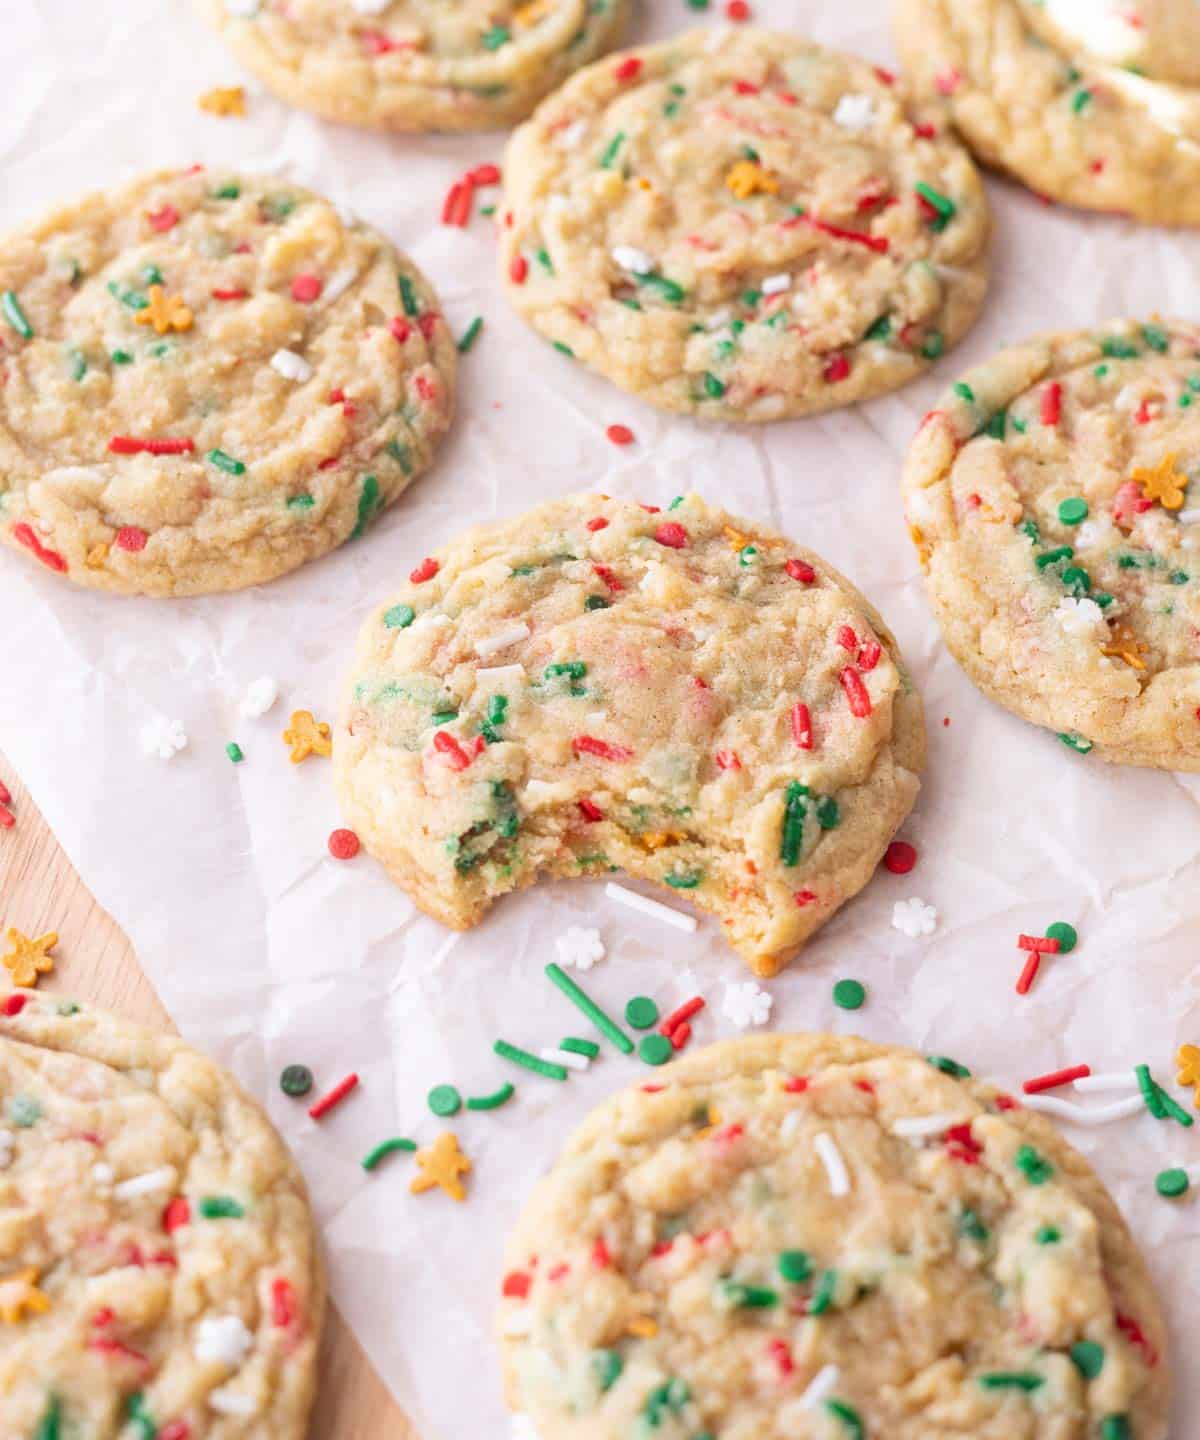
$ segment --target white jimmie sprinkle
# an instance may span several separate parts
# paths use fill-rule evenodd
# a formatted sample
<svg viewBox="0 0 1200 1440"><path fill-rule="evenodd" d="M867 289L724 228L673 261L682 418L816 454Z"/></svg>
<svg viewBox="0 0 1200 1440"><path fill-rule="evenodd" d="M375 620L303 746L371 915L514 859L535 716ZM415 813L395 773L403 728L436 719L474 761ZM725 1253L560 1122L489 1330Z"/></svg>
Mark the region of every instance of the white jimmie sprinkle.
<svg viewBox="0 0 1200 1440"><path fill-rule="evenodd" d="M761 282L760 291L765 297L784 292L790 288L792 281L791 275L787 273L779 273L767 277Z"/></svg>
<svg viewBox="0 0 1200 1440"><path fill-rule="evenodd" d="M948 1114L934 1114L926 1116L903 1117L894 1121L891 1127L893 1134L901 1138L923 1138L944 1133L959 1121L958 1117Z"/></svg>
<svg viewBox="0 0 1200 1440"><path fill-rule="evenodd" d="M609 898L656 919L690 933L695 932L698 923L695 918L613 882L607 882L605 889Z"/></svg>
<svg viewBox="0 0 1200 1440"><path fill-rule="evenodd" d="M1070 1122L1086 1126L1100 1125L1136 1114L1145 1107L1140 1094L1103 1106L1086 1108L1082 1106L1047 1096L1036 1095L1023 1097L1022 1102L1026 1108L1056 1116Z"/></svg>
<svg viewBox="0 0 1200 1440"><path fill-rule="evenodd" d="M312 367L304 357L291 350L285 348L277 350L272 356L270 362L273 369L286 379L300 383L306 382L312 377L313 371Z"/></svg>
<svg viewBox="0 0 1200 1440"><path fill-rule="evenodd" d="M176 1171L172 1166L166 1166L130 1178L114 1186L113 1195L116 1200L129 1200L174 1187L176 1180Z"/></svg>
<svg viewBox="0 0 1200 1440"><path fill-rule="evenodd" d="M836 1365L827 1364L812 1378L801 1397L801 1405L807 1409L814 1409L829 1395L836 1389L840 1381L840 1370Z"/></svg>
<svg viewBox="0 0 1200 1440"><path fill-rule="evenodd" d="M577 1071L586 1071L591 1064L588 1056L551 1047L540 1050L540 1058L546 1061L559 1064L569 1069Z"/></svg>
<svg viewBox="0 0 1200 1440"><path fill-rule="evenodd" d="M244 1417L253 1416L259 1409L258 1401L252 1396L223 1387L212 1391L207 1395L210 1408L222 1414Z"/></svg>
<svg viewBox="0 0 1200 1440"><path fill-rule="evenodd" d="M644 275L652 273L656 268L656 260L646 252L636 247L627 245L616 245L611 252L613 260L619 267L636 275Z"/></svg>
<svg viewBox="0 0 1200 1440"><path fill-rule="evenodd" d="M843 1197L850 1192L850 1176L841 1153L832 1137L826 1132L818 1132L813 1138L813 1145L826 1171L829 1182L831 1194L835 1197Z"/></svg>
<svg viewBox="0 0 1200 1440"><path fill-rule="evenodd" d="M479 657L486 658L529 638L531 634L529 627L522 622L510 626L476 642L475 651Z"/></svg>
<svg viewBox="0 0 1200 1440"><path fill-rule="evenodd" d="M1073 1083L1073 1089L1081 1093L1137 1092L1140 1088L1136 1074L1131 1067L1130 1071L1095 1074L1077 1079Z"/></svg>

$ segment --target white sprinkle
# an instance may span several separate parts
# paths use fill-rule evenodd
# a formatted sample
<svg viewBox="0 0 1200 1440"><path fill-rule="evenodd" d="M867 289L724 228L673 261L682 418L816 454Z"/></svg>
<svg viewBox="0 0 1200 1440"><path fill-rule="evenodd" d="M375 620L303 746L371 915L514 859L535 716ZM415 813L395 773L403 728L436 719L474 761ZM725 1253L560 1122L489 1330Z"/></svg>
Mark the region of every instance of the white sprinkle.
<svg viewBox="0 0 1200 1440"><path fill-rule="evenodd" d="M707 322L707 329L711 332L719 331L728 324L734 317L731 308L725 307L710 315Z"/></svg>
<svg viewBox="0 0 1200 1440"><path fill-rule="evenodd" d="M627 245L618 245L613 247L611 254L614 261L619 267L636 275L645 275L653 273L658 265L654 258L639 248Z"/></svg>
<svg viewBox="0 0 1200 1440"><path fill-rule="evenodd" d="M912 939L932 934L936 927L938 916L935 908L916 897L896 902L893 907L892 926Z"/></svg>
<svg viewBox="0 0 1200 1440"><path fill-rule="evenodd" d="M804 1121L804 1112L799 1109L792 1109L785 1115L780 1125L780 1133L782 1138L789 1141L794 1138Z"/></svg>
<svg viewBox="0 0 1200 1440"><path fill-rule="evenodd" d="M575 1071L585 1071L589 1068L590 1062L589 1057L575 1052L562 1050L550 1047L539 1050L540 1058L546 1061L558 1064Z"/></svg>
<svg viewBox="0 0 1200 1440"><path fill-rule="evenodd" d="M270 364L283 378L299 383L305 383L312 377L313 371L312 367L304 357L291 350L284 348L276 351L271 358Z"/></svg>
<svg viewBox="0 0 1200 1440"><path fill-rule="evenodd" d="M732 26L719 26L714 27L705 43L705 50L709 53L719 52L733 36Z"/></svg>
<svg viewBox="0 0 1200 1440"><path fill-rule="evenodd" d="M1070 1122L1086 1126L1099 1125L1136 1114L1144 1108L1144 1103L1140 1095L1117 1101L1105 1106L1087 1108L1048 1096L1034 1095L1023 1097L1022 1102L1029 1109L1057 1116Z"/></svg>
<svg viewBox="0 0 1200 1440"><path fill-rule="evenodd" d="M226 1387L211 1390L208 1396L209 1406L218 1413L237 1416L251 1416L258 1412L258 1401L253 1397Z"/></svg>
<svg viewBox="0 0 1200 1440"><path fill-rule="evenodd" d="M174 1186L176 1179L176 1170L169 1165L131 1178L115 1186L113 1193L115 1199L122 1200L132 1199Z"/></svg>
<svg viewBox="0 0 1200 1440"><path fill-rule="evenodd" d="M607 882L605 889L609 898L663 922L690 933L696 931L697 923L695 918L613 882Z"/></svg>
<svg viewBox="0 0 1200 1440"><path fill-rule="evenodd" d="M840 1379L840 1370L836 1365L826 1364L811 1380L800 1398L802 1406L807 1409L814 1409L838 1386Z"/></svg>
<svg viewBox="0 0 1200 1440"><path fill-rule="evenodd" d="M573 149L578 147L588 130L588 122L584 119L579 119L563 130L559 136L559 144L564 148Z"/></svg>
<svg viewBox="0 0 1200 1440"><path fill-rule="evenodd" d="M98 1186L104 1188L111 1186L115 1178L115 1172L112 1166L103 1162L96 1162L91 1169L91 1176L94 1183Z"/></svg>
<svg viewBox="0 0 1200 1440"><path fill-rule="evenodd" d="M278 685L275 679L268 675L263 675L250 683L244 693L239 706L240 712L243 716L250 718L259 718L270 710L278 698Z"/></svg>
<svg viewBox="0 0 1200 1440"><path fill-rule="evenodd" d="M750 981L726 984L722 1001L722 1014L741 1030L765 1024L769 1020L774 998L754 981Z"/></svg>
<svg viewBox="0 0 1200 1440"><path fill-rule="evenodd" d="M1095 1074L1077 1079L1073 1082L1073 1089L1082 1093L1135 1092L1140 1090L1136 1074L1132 1069L1128 1071Z"/></svg>
<svg viewBox="0 0 1200 1440"><path fill-rule="evenodd" d="M220 1364L231 1370L236 1370L241 1366L253 1343L253 1338L250 1331L237 1315L204 1318L198 1325L193 1348L196 1359L205 1364Z"/></svg>
<svg viewBox="0 0 1200 1440"><path fill-rule="evenodd" d="M841 97L833 114L833 119L838 125L850 130L859 131L867 129L874 123L876 116L875 106L872 97L865 94L849 93Z"/></svg>
<svg viewBox="0 0 1200 1440"><path fill-rule="evenodd" d="M831 1194L835 1197L842 1197L848 1194L851 1188L850 1177L841 1153L833 1139L827 1132L818 1132L813 1139L813 1145L827 1173Z"/></svg>
<svg viewBox="0 0 1200 1440"><path fill-rule="evenodd" d="M144 723L139 733L139 743L144 753L166 760L172 759L176 753L187 747L188 739L181 722L157 713Z"/></svg>
<svg viewBox="0 0 1200 1440"><path fill-rule="evenodd" d="M239 18L252 18L257 15L260 7L261 0L225 0L225 9L227 14Z"/></svg>
<svg viewBox="0 0 1200 1440"><path fill-rule="evenodd" d="M529 1334L532 1326L532 1319L527 1307L507 1309L500 1319L500 1332L507 1337L517 1337Z"/></svg>
<svg viewBox="0 0 1200 1440"><path fill-rule="evenodd" d="M379 15L389 8L393 0L351 0L352 8L359 14L374 16Z"/></svg>
<svg viewBox="0 0 1200 1440"><path fill-rule="evenodd" d="M1105 625L1104 614L1099 605L1092 599L1085 597L1081 598L1063 597L1053 615L1065 632L1071 635L1086 635Z"/></svg>
<svg viewBox="0 0 1200 1440"><path fill-rule="evenodd" d="M539 1440L539 1436L531 1417L524 1413L517 1413L511 1416L510 1429L510 1440Z"/></svg>
<svg viewBox="0 0 1200 1440"><path fill-rule="evenodd" d="M521 664L516 663L508 665L495 667L478 667L475 673L476 682L495 683L521 683L527 679L527 673Z"/></svg>
<svg viewBox="0 0 1200 1440"><path fill-rule="evenodd" d="M521 622L497 632L477 642L474 647L476 654L482 658L486 658L530 637L531 631L525 623Z"/></svg>
<svg viewBox="0 0 1200 1440"><path fill-rule="evenodd" d="M764 278L759 287L762 295L769 296L783 292L789 289L793 280L789 273L779 273Z"/></svg>
<svg viewBox="0 0 1200 1440"><path fill-rule="evenodd" d="M943 1133L958 1122L960 1118L949 1114L934 1114L926 1116L903 1117L894 1121L891 1127L892 1133L901 1138L922 1138Z"/></svg>
<svg viewBox="0 0 1200 1440"><path fill-rule="evenodd" d="M604 958L606 951L599 931L594 929L572 926L556 938L556 947L562 968L575 968L581 971L587 971Z"/></svg>
<svg viewBox="0 0 1200 1440"><path fill-rule="evenodd" d="M1181 524L1186 525L1200 523L1200 508L1189 508L1181 510L1177 513L1177 518Z"/></svg>
<svg viewBox="0 0 1200 1440"><path fill-rule="evenodd" d="M322 298L327 304L335 301L351 287L357 278L358 270L346 267L334 273L324 287Z"/></svg>

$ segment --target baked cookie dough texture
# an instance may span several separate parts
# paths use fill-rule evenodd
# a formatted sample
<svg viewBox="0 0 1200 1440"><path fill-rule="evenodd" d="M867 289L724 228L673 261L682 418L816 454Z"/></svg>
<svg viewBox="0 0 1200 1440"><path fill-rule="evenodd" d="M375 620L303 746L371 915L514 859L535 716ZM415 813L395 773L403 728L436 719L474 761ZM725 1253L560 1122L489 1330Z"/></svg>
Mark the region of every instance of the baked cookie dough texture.
<svg viewBox="0 0 1200 1440"><path fill-rule="evenodd" d="M948 647L971 679L987 695L1034 723L1049 727L1074 749L1106 760L1178 770L1200 770L1200 326L1180 323L1121 321L1094 331L1044 336L1006 350L962 378L926 418L906 460L902 479L906 515L926 573L929 594Z"/></svg>
<svg viewBox="0 0 1200 1440"><path fill-rule="evenodd" d="M571 74L619 41L629 14L630 0L455 0L221 0L198 0L199 8L240 61L282 99L338 122L397 131L466 131L504 127L526 117L540 99Z"/></svg>
<svg viewBox="0 0 1200 1440"><path fill-rule="evenodd" d="M303 1181L275 1131L230 1076L181 1042L57 996L14 992L0 1002L0 1428L5 1437L185 1440L303 1440L313 1395L324 1298L323 1275Z"/></svg>
<svg viewBox="0 0 1200 1440"><path fill-rule="evenodd" d="M495 898L546 875L571 876L625 870L718 917L729 943L762 975L774 974L869 877L916 796L925 747L921 707L891 634L860 594L816 555L687 495L663 509L581 493L540 507L514 520L478 527L420 566L364 626L334 742L335 780L349 823L422 909L456 929L474 925Z"/></svg>
<svg viewBox="0 0 1200 1440"><path fill-rule="evenodd" d="M593 1112L533 1194L508 1247L499 1325L509 1403L530 1417L540 1440L623 1440L642 1433L671 1440L1104 1440L1165 1440L1169 1386L1162 1315L1142 1258L1102 1183L1053 1128L989 1086L943 1073L921 1055L849 1038L795 1035L734 1039L672 1066L660 1084L629 1089Z"/></svg>
<svg viewBox="0 0 1200 1440"><path fill-rule="evenodd" d="M980 160L1010 172L1040 194L1072 205L1127 214L1152 223L1200 226L1200 8L1191 0L957 0L894 0L895 38L908 81L925 100L938 101Z"/></svg>
<svg viewBox="0 0 1200 1440"><path fill-rule="evenodd" d="M893 77L856 58L821 48L799 37L746 29L692 31L672 41L610 57L574 76L512 138L505 163L505 205L499 230L501 272L514 308L543 336L622 388L662 408L712 419L766 421L847 405L913 380L970 326L983 300L988 274L989 211L981 181L969 157L938 121L912 110Z"/></svg>
<svg viewBox="0 0 1200 1440"><path fill-rule="evenodd" d="M60 209L0 241L0 537L32 561L83 585L126 593L185 595L232 589L271 579L359 535L428 464L453 412L455 345L428 282L385 238L306 189L278 180L197 169L150 175Z"/></svg>

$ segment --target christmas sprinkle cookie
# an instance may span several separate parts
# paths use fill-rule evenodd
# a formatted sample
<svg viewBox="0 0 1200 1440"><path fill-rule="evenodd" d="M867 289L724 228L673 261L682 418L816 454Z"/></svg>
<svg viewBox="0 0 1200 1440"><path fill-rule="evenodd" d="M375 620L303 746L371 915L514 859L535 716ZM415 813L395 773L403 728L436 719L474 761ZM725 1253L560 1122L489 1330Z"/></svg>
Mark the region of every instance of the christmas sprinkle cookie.
<svg viewBox="0 0 1200 1440"><path fill-rule="evenodd" d="M926 573L930 597L951 652L983 693L1033 722L1051 728L1074 751L1121 763L1200 771L1200 487L1192 477L1200 477L1200 327L1176 324L1116 322L1096 331L1048 336L1011 348L964 377L925 420L904 466L905 512Z"/></svg>
<svg viewBox="0 0 1200 1440"><path fill-rule="evenodd" d="M661 886L675 906L684 900L717 916L731 945L763 976L776 973L824 921L865 884L915 799L924 748L921 706L891 634L860 594L816 555L688 495L665 509L580 493L539 507L515 520L479 527L413 569L408 583L366 622L334 740L335 782L354 831L421 908L455 929L474 925L496 897L531 884L538 876L602 875L618 869Z"/></svg>
<svg viewBox="0 0 1200 1440"><path fill-rule="evenodd" d="M415 0L198 0L201 12L215 26L235 55L282 99L339 122L399 131L464 131L506 127L527 116L541 98L576 70L618 42L630 11L630 0L442 0L433 5Z"/></svg>
<svg viewBox="0 0 1200 1440"><path fill-rule="evenodd" d="M508 1246L498 1324L509 1404L530 1418L540 1440L623 1440L646 1433L672 1440L1084 1440L1164 1440L1170 1384L1162 1316L1142 1256L1102 1183L1048 1122L984 1084L946 1074L918 1054L849 1038L794 1035L735 1039L673 1064L658 1084L627 1090L592 1113L535 1191Z"/></svg>
<svg viewBox="0 0 1200 1440"><path fill-rule="evenodd" d="M231 589L269 580L361 534L429 463L454 409L455 346L428 282L378 232L343 216L322 197L280 180L196 169L159 173L78 201L0 241L0 536L29 562L88 586L128 593L183 595Z"/></svg>
<svg viewBox="0 0 1200 1440"><path fill-rule="evenodd" d="M1008 171L1041 195L1086 208L1128 214L1155 224L1200 225L1200 8L1191 0L948 0L894 0L895 39L910 83L927 101L938 102L981 161Z"/></svg>
<svg viewBox="0 0 1200 1440"><path fill-rule="evenodd" d="M909 382L964 333L980 308L987 281L988 206L978 173L958 143L911 111L892 77L851 56L828 51L798 37L745 29L697 32L599 62L563 86L511 140L506 162L499 261L509 297L520 314L559 349L655 405L709 419L768 421L845 405Z"/></svg>
<svg viewBox="0 0 1200 1440"><path fill-rule="evenodd" d="M325 1285L303 1180L267 1118L226 1073L180 1041L58 997L15 993L0 1003L0 1388L5 1437L143 1437L147 1440L214 1440L236 1434L251 1440L303 1440L312 1400Z"/></svg>

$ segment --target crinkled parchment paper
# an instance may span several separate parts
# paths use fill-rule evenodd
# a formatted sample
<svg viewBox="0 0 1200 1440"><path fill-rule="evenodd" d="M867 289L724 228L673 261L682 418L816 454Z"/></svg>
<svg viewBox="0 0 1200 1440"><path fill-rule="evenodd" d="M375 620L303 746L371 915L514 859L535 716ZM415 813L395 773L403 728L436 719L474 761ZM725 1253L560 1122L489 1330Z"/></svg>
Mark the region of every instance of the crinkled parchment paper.
<svg viewBox="0 0 1200 1440"><path fill-rule="evenodd" d="M940 1051L1009 1081L1082 1059L1099 1071L1149 1061L1166 1083L1177 1042L1200 1039L1195 962L1200 923L1200 780L1112 769L1082 758L979 698L938 643L901 518L896 471L920 416L960 368L1033 331L1158 310L1198 318L1200 238L1053 210L1005 183L988 182L996 213L995 284L982 323L931 379L852 412L754 430L700 425L656 414L573 366L509 316L494 280L490 225L447 230L436 223L448 184L470 164L501 157L503 137L395 140L328 126L252 91L247 120L219 120L196 109L203 89L244 79L182 0L27 0L4 12L5 101L0 106L0 222L7 225L137 169L198 161L273 167L349 203L411 253L434 282L456 330L482 313L486 329L461 366L461 415L437 465L359 542L260 591L178 602L114 598L75 589L5 551L0 557L0 740L89 886L129 933L144 967L186 1036L227 1063L264 1102L304 1166L323 1226L338 1300L397 1397L429 1439L505 1433L489 1330L503 1237L532 1182L591 1104L646 1072L612 1052L564 1086L511 1070L490 1053L497 1035L537 1050L584 1023L541 973L570 923L598 926L610 955L585 981L614 1010L635 992L669 1005L697 989L710 998L695 1041L727 1033L719 1002L725 983L747 978L707 921L690 937L612 904L599 883L555 884L506 900L475 933L454 937L420 915L366 857L340 864L325 849L337 816L325 760L290 766L280 734L293 707L330 719L359 622L399 576L468 521L503 515L583 485L661 503L688 487L813 546L860 584L896 629L924 693L932 743L926 784L907 834L923 857L911 876L880 875L772 989L777 1027L843 1029ZM1139 1232L1170 1307L1179 1361L1188 1345L1200 1274L1197 1204L1159 1200L1152 1179L1164 1164L1200 1161L1200 1133L1141 1117L1071 1135L1095 1161ZM439 1081L482 1095L511 1077L519 1092L509 1107L452 1122L475 1166L468 1204L408 1193L412 1158L395 1156L371 1176L358 1163L373 1142L398 1132L429 1140L445 1126L426 1110L425 1092ZM885 1L753 0L759 19L890 61ZM277 1089L278 1070L293 1060L312 1064L322 1085L357 1069L362 1089L318 1126ZM1016 997L1017 937L1062 918L1079 927L1079 949L1047 964L1028 998ZM138 730L157 711L182 721L191 745L168 764L141 753ZM918 895L942 918L933 937L912 941L890 926L892 902ZM676 0L655 0L639 37L719 21ZM1180 1362L1176 1435L1200 1430L1200 1367ZM263 672L279 678L281 702L259 721L238 716L244 686ZM848 974L869 984L868 1006L851 1017L831 1006L831 982ZM629 423L639 443L617 450L603 437L609 423ZM223 753L232 738L246 751L236 768Z"/></svg>

